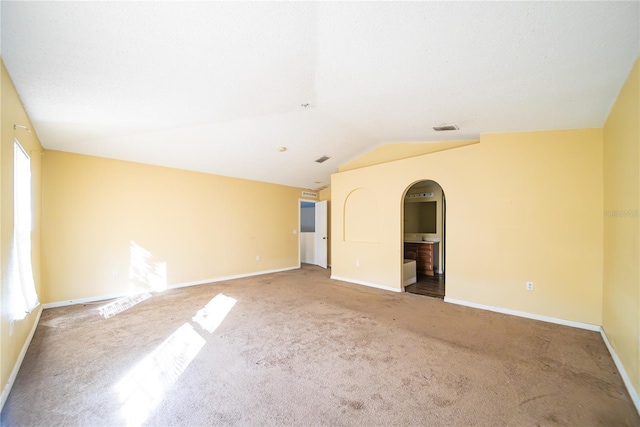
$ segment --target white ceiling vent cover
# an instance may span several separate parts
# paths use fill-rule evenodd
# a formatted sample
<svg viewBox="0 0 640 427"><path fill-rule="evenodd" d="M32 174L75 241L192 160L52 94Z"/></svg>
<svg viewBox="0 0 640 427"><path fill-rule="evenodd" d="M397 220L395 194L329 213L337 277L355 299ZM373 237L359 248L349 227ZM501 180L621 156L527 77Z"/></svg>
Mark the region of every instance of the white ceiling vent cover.
<svg viewBox="0 0 640 427"><path fill-rule="evenodd" d="M329 159L330 159L330 157L325 155L315 160L315 162L320 163L322 163Z"/></svg>
<svg viewBox="0 0 640 427"><path fill-rule="evenodd" d="M459 127L456 125L444 125L440 126L435 126L433 127L434 131L448 131L459 130Z"/></svg>
<svg viewBox="0 0 640 427"><path fill-rule="evenodd" d="M302 191L302 195L303 197L316 198L318 197L318 194L313 192L306 191Z"/></svg>

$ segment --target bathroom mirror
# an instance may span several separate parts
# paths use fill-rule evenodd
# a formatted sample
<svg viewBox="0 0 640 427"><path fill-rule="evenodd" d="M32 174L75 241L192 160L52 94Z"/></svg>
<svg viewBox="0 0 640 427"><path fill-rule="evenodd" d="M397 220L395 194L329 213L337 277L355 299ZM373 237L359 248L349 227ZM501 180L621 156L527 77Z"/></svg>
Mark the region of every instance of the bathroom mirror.
<svg viewBox="0 0 640 427"><path fill-rule="evenodd" d="M429 201L427 202L412 202L405 203L405 233L436 233L437 223L437 201Z"/></svg>

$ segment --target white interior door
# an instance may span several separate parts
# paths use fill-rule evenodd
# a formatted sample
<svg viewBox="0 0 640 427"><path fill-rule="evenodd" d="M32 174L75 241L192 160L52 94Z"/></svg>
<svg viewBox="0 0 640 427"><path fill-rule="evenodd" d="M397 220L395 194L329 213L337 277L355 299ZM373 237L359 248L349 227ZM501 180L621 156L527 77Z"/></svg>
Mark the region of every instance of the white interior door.
<svg viewBox="0 0 640 427"><path fill-rule="evenodd" d="M315 204L315 264L323 268L327 268L327 201L320 201Z"/></svg>

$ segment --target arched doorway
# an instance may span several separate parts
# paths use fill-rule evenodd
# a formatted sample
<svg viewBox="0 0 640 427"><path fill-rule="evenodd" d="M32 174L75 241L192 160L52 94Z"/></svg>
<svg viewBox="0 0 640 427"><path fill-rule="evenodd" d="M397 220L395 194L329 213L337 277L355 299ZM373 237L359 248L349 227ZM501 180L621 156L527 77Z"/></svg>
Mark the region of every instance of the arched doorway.
<svg viewBox="0 0 640 427"><path fill-rule="evenodd" d="M446 221L446 200L443 188L434 180L424 180L412 184L406 190L403 199L402 222L403 242L403 285L404 291L438 298L445 298L445 243Z"/></svg>

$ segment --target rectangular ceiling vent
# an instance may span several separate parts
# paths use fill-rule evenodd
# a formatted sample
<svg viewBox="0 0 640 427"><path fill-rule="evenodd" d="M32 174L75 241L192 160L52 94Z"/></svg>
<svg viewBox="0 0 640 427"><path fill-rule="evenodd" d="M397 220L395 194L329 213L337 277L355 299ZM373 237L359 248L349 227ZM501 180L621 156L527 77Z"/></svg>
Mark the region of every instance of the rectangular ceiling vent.
<svg viewBox="0 0 640 427"><path fill-rule="evenodd" d="M330 157L325 155L326 156L323 156L315 160L315 162L320 163L322 163L329 159L330 159Z"/></svg>
<svg viewBox="0 0 640 427"><path fill-rule="evenodd" d="M302 196L305 197L313 198L317 198L318 194L314 192L306 191L302 191Z"/></svg>
<svg viewBox="0 0 640 427"><path fill-rule="evenodd" d="M441 126L435 126L433 127L434 131L448 131L459 130L458 126L456 125L445 125Z"/></svg>

